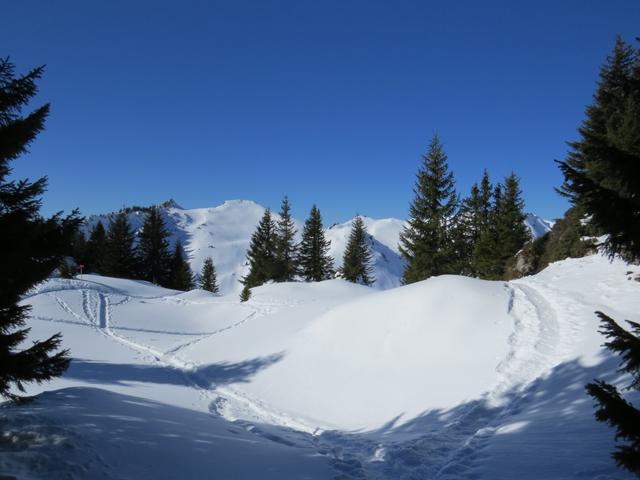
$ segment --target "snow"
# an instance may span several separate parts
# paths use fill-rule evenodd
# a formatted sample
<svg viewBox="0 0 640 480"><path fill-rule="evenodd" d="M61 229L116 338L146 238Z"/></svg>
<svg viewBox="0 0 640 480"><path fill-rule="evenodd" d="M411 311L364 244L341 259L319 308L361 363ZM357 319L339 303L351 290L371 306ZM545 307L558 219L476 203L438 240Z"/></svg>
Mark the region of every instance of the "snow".
<svg viewBox="0 0 640 480"><path fill-rule="evenodd" d="M555 222L555 221L546 220L536 215L531 213L527 213L524 222L530 232L532 239L536 239L551 231Z"/></svg>
<svg viewBox="0 0 640 480"><path fill-rule="evenodd" d="M248 273L246 258L251 236L266 208L251 200L228 200L218 207L184 209L175 200L171 199L158 205L170 235L171 246L179 239L187 253L193 272L199 273L206 257L211 256L215 265L221 293L239 294L242 287L239 280ZM375 289L387 289L400 286L405 263L398 248L400 234L407 222L396 218L375 219L363 216L364 223L370 236L370 244L374 260ZM331 242L330 253L334 259L335 269L341 266L353 219L326 229L326 236ZM525 222L535 239L550 230L554 223L528 213ZM84 228L85 235L100 221L107 227L116 213L89 216ZM132 210L127 216L134 231L139 232L143 224L145 213L140 210ZM300 240L303 224L301 220L294 220L298 233L296 241Z"/></svg>
<svg viewBox="0 0 640 480"><path fill-rule="evenodd" d="M217 478L294 478L451 479L630 478L608 457L614 446L613 430L593 420L593 404L583 386L596 377L618 383L624 380L616 372L618 360L603 349L594 310L601 310L619 320L640 321L640 268L596 255L557 262L535 276L508 282L491 282L445 275L407 286L381 290L336 280L313 283L269 284L256 288L249 302L240 303L235 294L216 296L200 290L184 293L159 288L147 283L88 275L73 280L50 279L23 300L32 305L31 336L39 339L61 330L74 360L64 377L30 389L33 394L48 390L30 405L2 407L3 436L0 440L0 473L25 478L198 478L212 474ZM348 229L334 227L334 235Z"/></svg>

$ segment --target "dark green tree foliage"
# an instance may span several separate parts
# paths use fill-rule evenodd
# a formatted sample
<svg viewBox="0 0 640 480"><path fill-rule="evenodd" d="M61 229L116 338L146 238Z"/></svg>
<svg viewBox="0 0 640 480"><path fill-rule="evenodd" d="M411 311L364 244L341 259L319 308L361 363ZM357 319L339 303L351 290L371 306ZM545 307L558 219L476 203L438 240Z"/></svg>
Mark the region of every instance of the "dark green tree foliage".
<svg viewBox="0 0 640 480"><path fill-rule="evenodd" d="M500 245L500 261L503 271L507 261L515 255L531 237L528 229L524 223L525 218L524 209L524 202L522 198L522 193L520 189L518 177L513 173L505 179L504 188L504 192L500 198L500 202L497 207L496 224L497 234Z"/></svg>
<svg viewBox="0 0 640 480"><path fill-rule="evenodd" d="M367 285L371 285L374 281L372 261L373 257L369 246L370 238L366 230L363 219L358 215L354 220L353 224L343 258L343 263L341 271L343 278L351 282Z"/></svg>
<svg viewBox="0 0 640 480"><path fill-rule="evenodd" d="M191 290L194 285L194 277L180 241L177 241L174 250L173 255L171 259L169 287L173 289L185 291Z"/></svg>
<svg viewBox="0 0 640 480"><path fill-rule="evenodd" d="M171 257L169 250L169 244L168 240L169 234L165 227L160 210L154 206L149 209L145 217L142 229L139 234L138 254L140 262L140 275L142 279L164 286L168 285L170 277Z"/></svg>
<svg viewBox="0 0 640 480"><path fill-rule="evenodd" d="M91 231L85 249L84 261L86 273L105 273L106 242L106 232L102 223L98 222Z"/></svg>
<svg viewBox="0 0 640 480"><path fill-rule="evenodd" d="M295 241L296 229L290 211L289 198L285 196L282 202L280 214L280 219L277 224L276 229L276 265L275 280L279 282L285 282L294 280L297 270L297 246Z"/></svg>
<svg viewBox="0 0 640 480"><path fill-rule="evenodd" d="M135 252L134 245L135 237L127 218L127 214L123 211L120 211L111 222L106 237L104 263L104 274L112 277L127 278L137 278L139 263Z"/></svg>
<svg viewBox="0 0 640 480"><path fill-rule="evenodd" d="M602 68L593 103L587 108L586 117L579 130L581 139L570 144L571 150L566 160L558 163L565 178L560 191L589 216L592 224L608 236L604 247L610 256L621 254L631 260L640 260L640 54L618 37L613 51ZM596 418L616 428L618 439L627 440L630 444L619 446L613 456L620 466L640 475L640 411L624 400L615 386L600 381L587 385L587 391L597 402ZM596 311L602 322L601 332L611 340L604 345L623 357L622 369L633 376L632 389L639 390L638 374L640 361L639 324L630 323L633 333L627 332L605 315Z"/></svg>
<svg viewBox="0 0 640 480"><path fill-rule="evenodd" d="M241 292L240 296L240 300L241 302L245 302L249 300L251 296L251 289L245 284Z"/></svg>
<svg viewBox="0 0 640 480"><path fill-rule="evenodd" d="M500 240L498 224L501 214L500 210L502 206L502 185L498 183L493 190L493 202L488 215L488 221L481 231L479 236L473 249L472 258L472 270L474 274L480 278L493 280L497 280L502 278L504 271L502 248Z"/></svg>
<svg viewBox="0 0 640 480"><path fill-rule="evenodd" d="M240 281L249 288L261 285L270 280L274 280L276 276L277 259L276 243L277 245L276 230L276 226L271 215L271 211L266 209L255 231L252 235L247 257L249 268L249 273Z"/></svg>
<svg viewBox="0 0 640 480"><path fill-rule="evenodd" d="M309 217L306 221L303 229L302 240L299 249L299 266L301 276L307 281L320 281L332 278L334 274L333 265L333 259L329 254L330 242L325 237L320 210L314 205L311 210Z"/></svg>
<svg viewBox="0 0 640 480"><path fill-rule="evenodd" d="M43 73L42 67L34 69L22 76L15 76L14 65L7 59L0 59L0 233L0 263L2 267L0 278L0 396L18 401L22 398L18 392L24 392L24 385L31 382L40 383L62 374L68 366L70 361L66 350L60 350L61 336L56 334L43 341L33 341L26 349L18 350L19 345L27 338L29 328L24 327L31 307L19 303L24 294L35 285L44 280L60 265L64 255L68 252L81 220L76 212L63 218L60 213L48 219L40 216L41 197L46 188L46 178L41 178L32 183L26 180L7 180L11 170L10 163L26 152L28 146L43 129L45 120L49 112L49 104L45 105L22 117L22 110L37 91L36 82Z"/></svg>
<svg viewBox="0 0 640 480"><path fill-rule="evenodd" d="M565 177L560 193L566 196L576 205L581 205L590 216L593 224L607 233L606 248L610 255L622 254L629 259L640 259L640 54L618 37L613 51L602 68L593 103L586 109L586 117L579 130L580 140L570 143L571 150L566 160L558 163Z"/></svg>
<svg viewBox="0 0 640 480"><path fill-rule="evenodd" d="M431 276L449 273L456 273L456 254L451 229L458 202L453 175L448 169L447 158L437 134L432 140L427 154L423 156L423 163L417 175L417 181L414 189L415 197L410 206L410 218L400 237L400 252L407 262L403 280L406 284L422 280Z"/></svg>
<svg viewBox="0 0 640 480"><path fill-rule="evenodd" d="M202 270L200 276L200 288L207 291L214 293L218 293L219 289L217 282L217 278L215 268L213 261L211 257L207 257L204 262Z"/></svg>
<svg viewBox="0 0 640 480"><path fill-rule="evenodd" d="M78 230L74 236L71 246L70 254L74 259L76 264L81 264L86 266L86 255L87 241L84 234L81 230Z"/></svg>
<svg viewBox="0 0 640 480"><path fill-rule="evenodd" d="M626 443L617 446L612 455L618 465L640 476L640 411L622 397L617 388L602 381L594 381L586 386L588 394L596 400L598 407L595 414L598 421L605 422L616 429L616 438ZM601 319L600 332L609 339L604 345L611 350L621 356L622 360L619 371L630 375L632 380L628 388L636 391L640 391L640 324L628 321L630 332L620 326L611 318L601 312L595 312Z"/></svg>

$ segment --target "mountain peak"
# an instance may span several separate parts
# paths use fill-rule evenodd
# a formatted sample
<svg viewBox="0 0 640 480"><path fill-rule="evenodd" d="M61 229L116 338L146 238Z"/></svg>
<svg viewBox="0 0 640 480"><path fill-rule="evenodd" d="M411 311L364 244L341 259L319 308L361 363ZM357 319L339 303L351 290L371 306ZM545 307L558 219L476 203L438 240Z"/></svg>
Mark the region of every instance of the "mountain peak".
<svg viewBox="0 0 640 480"><path fill-rule="evenodd" d="M169 199L161 203L159 206L163 208L169 208L184 209L172 198Z"/></svg>

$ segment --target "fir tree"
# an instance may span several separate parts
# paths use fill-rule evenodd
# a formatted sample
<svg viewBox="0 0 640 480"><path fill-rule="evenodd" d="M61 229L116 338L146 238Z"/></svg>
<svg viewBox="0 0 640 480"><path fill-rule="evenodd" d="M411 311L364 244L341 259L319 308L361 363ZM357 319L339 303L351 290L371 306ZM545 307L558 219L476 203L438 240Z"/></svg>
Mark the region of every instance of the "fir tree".
<svg viewBox="0 0 640 480"><path fill-rule="evenodd" d="M453 174L448 170L447 157L436 134L432 140L427 154L423 156L423 163L417 175L417 181L414 189L415 197L410 206L410 219L400 235L400 252L407 262L403 278L406 284L426 279L430 276L456 272L456 258L452 232L452 222L457 209L458 200L455 191Z"/></svg>
<svg viewBox="0 0 640 480"><path fill-rule="evenodd" d="M587 108L586 117L579 129L580 140L570 143L571 150L566 160L558 163L565 179L560 192L589 216L593 225L608 236L603 248L611 257L620 253L630 260L640 260L640 155L640 54L618 37L613 51L602 68L593 103ZM640 410L624 400L615 386L601 381L587 385L587 392L597 401L596 419L616 427L618 439L630 441L628 445L620 445L612 455L620 466L640 475ZM601 320L601 332L610 339L605 345L611 350L621 355L623 360L621 370L632 375L633 381L630 387L640 391L640 325L630 322L632 332L625 331L613 319L596 311Z"/></svg>
<svg viewBox="0 0 640 480"><path fill-rule="evenodd" d="M170 276L171 256L169 252L169 243L167 239L169 234L165 227L160 210L154 206L149 209L146 215L142 229L139 235L139 241L138 248L140 264L140 272L142 279L164 286L168 285Z"/></svg>
<svg viewBox="0 0 640 480"><path fill-rule="evenodd" d="M333 259L329 254L330 242L326 238L324 232L320 210L314 205L311 210L309 218L306 221L303 229L302 240L299 249L299 266L301 276L307 281L320 281L328 279L334 275L333 266Z"/></svg>
<svg viewBox="0 0 640 480"><path fill-rule="evenodd" d="M566 160L558 163L565 178L560 193L568 197L573 204L582 206L590 216L593 224L607 233L605 248L610 255L623 254L629 259L640 259L640 54L618 37L612 53L601 70L599 83L592 104L587 108L586 118L579 129L580 140L570 143L571 150Z"/></svg>
<svg viewBox="0 0 640 480"><path fill-rule="evenodd" d="M240 300L241 302L245 302L249 300L251 296L251 289L248 285L244 284L242 291L241 289Z"/></svg>
<svg viewBox="0 0 640 480"><path fill-rule="evenodd" d="M102 223L100 221L92 228L85 250L85 271L88 273L105 273L106 241L106 232Z"/></svg>
<svg viewBox="0 0 640 480"><path fill-rule="evenodd" d="M0 233L0 263L2 267L0 278L0 396L14 400L20 400L26 384L32 382L40 383L62 374L68 366L70 361L67 350L59 350L62 336L58 333L43 341L33 341L24 350L18 350L21 343L26 340L30 329L24 326L31 307L20 303L26 292L38 283L46 279L61 263L63 257L68 251L81 220L76 212L63 218L59 213L48 219L40 216L41 197L46 188L46 178L41 178L32 183L26 180L11 180L7 178L11 172L10 162L20 157L42 129L50 108L47 104L22 117L22 110L37 91L36 82L43 73L42 67L34 69L22 76L15 76L14 65L7 59L0 59Z"/></svg>
<svg viewBox="0 0 640 480"><path fill-rule="evenodd" d="M173 255L171 259L169 287L176 290L188 291L192 289L194 285L193 273L192 272L180 241L177 241L174 250Z"/></svg>
<svg viewBox="0 0 640 480"><path fill-rule="evenodd" d="M207 291L214 293L218 293L219 289L217 282L216 271L211 257L207 257L204 262L200 277L200 288Z"/></svg>
<svg viewBox="0 0 640 480"><path fill-rule="evenodd" d="M297 246L295 242L296 229L290 211L290 204L287 196L285 196L282 202L279 220L276 227L276 266L275 279L279 282L285 282L294 280L297 270Z"/></svg>
<svg viewBox="0 0 640 480"><path fill-rule="evenodd" d="M519 251L530 238L530 234L525 224L524 203L520 189L518 177L513 173L505 179L504 188L504 192L500 196L495 219L498 240L500 245L498 261L502 267L503 273L507 262L511 258Z"/></svg>
<svg viewBox="0 0 640 480"><path fill-rule="evenodd" d="M343 258L343 265L341 271L343 278L351 282L363 284L368 286L373 284L374 280L372 263L373 259L369 246L370 238L367 232L362 217L358 216L354 220L353 224Z"/></svg>
<svg viewBox="0 0 640 480"><path fill-rule="evenodd" d="M617 446L612 455L618 465L640 476L640 411L624 399L616 387L603 381L594 381L586 386L588 394L596 400L598 407L595 414L598 421L607 423L616 429L616 438L629 443ZM611 318L601 312L596 312L601 320L600 332L610 339L605 346L622 357L622 361L619 372L629 374L632 379L628 389L640 391L640 324L628 321L630 332L620 326Z"/></svg>
<svg viewBox="0 0 640 480"><path fill-rule="evenodd" d="M109 276L121 278L137 278L139 264L135 253L134 244L134 234L131 229L126 212L120 211L111 222L107 233L105 246L104 269L104 274Z"/></svg>
<svg viewBox="0 0 640 480"><path fill-rule="evenodd" d="M276 259L277 255L276 248L276 226L272 218L270 209L266 209L255 231L252 235L247 257L249 268L249 273L240 281L249 288L261 285L270 280L276 279Z"/></svg>
<svg viewBox="0 0 640 480"><path fill-rule="evenodd" d="M475 244L472 255L472 270L474 274L480 278L494 280L501 279L504 273L504 266L502 250L497 223L501 214L500 211L502 204L502 186L499 182L494 188L493 193L493 202L487 216L487 222L481 230L478 238Z"/></svg>

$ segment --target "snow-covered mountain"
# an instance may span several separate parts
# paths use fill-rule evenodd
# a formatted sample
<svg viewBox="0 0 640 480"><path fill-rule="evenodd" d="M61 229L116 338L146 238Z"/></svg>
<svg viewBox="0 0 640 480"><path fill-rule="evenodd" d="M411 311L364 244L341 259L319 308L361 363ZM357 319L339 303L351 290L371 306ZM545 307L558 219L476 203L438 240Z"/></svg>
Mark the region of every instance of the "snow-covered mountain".
<svg viewBox="0 0 640 480"><path fill-rule="evenodd" d="M159 206L167 228L171 234L170 241L172 245L179 239L187 252L193 272L200 272L206 257L211 256L215 262L221 293L238 292L241 288L240 279L247 274L246 255L251 236L266 208L250 200L230 200L217 207L189 209L184 209L172 199ZM393 218L379 219L363 217L369 235L374 259L375 287L381 289L393 288L400 285L405 263L398 251L399 236L405 224L403 220ZM326 229L326 234L331 243L330 253L333 257L336 269L341 265L353 219ZM529 213L525 222L535 238L549 231L553 223ZM144 209L131 208L128 214L129 221L135 231L140 231L145 215ZM89 216L84 229L88 233L100 220L106 228L116 213ZM301 233L303 221L295 220L298 231L298 241Z"/></svg>
<svg viewBox="0 0 640 480"><path fill-rule="evenodd" d="M167 228L170 233L170 244L179 239L188 254L193 272L199 272L206 257L211 256L215 262L221 293L238 292L241 288L239 281L249 271L246 263L246 252L249 246L251 236L266 208L254 202L246 200L228 200L218 207L190 209L183 209L172 199L160 205L160 209ZM383 289L399 286L404 264L397 249L398 236L404 222L396 219L384 219L378 220L365 217L365 223L369 232L373 256L376 281L374 286ZM342 224L338 224L326 229L327 238L331 240L330 254L333 255L335 268L340 266L350 231L352 220ZM100 220L106 228L117 213L112 213L90 216L84 228L85 233L89 232ZM141 230L145 215L145 210L132 208L128 213L128 219L133 229L137 231ZM303 222L295 219L299 241Z"/></svg>
<svg viewBox="0 0 640 480"><path fill-rule="evenodd" d="M536 239L551 231L556 221L546 220L536 215L531 213L527 213L524 222L530 232L533 239Z"/></svg>

